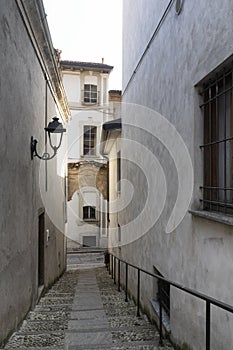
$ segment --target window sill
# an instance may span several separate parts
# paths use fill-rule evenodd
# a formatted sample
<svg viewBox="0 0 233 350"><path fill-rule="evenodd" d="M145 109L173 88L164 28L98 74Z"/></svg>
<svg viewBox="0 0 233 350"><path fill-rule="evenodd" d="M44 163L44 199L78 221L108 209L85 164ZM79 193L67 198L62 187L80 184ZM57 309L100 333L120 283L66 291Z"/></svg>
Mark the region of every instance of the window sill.
<svg viewBox="0 0 233 350"><path fill-rule="evenodd" d="M171 331L170 324L170 319L166 312L165 312L163 308L162 311L162 322L164 327L168 333ZM159 318L159 302L156 300L152 299L151 301L150 299L151 304L157 315Z"/></svg>
<svg viewBox="0 0 233 350"><path fill-rule="evenodd" d="M96 219L83 219L83 222L92 223L98 223L98 220Z"/></svg>
<svg viewBox="0 0 233 350"><path fill-rule="evenodd" d="M81 155L81 158L88 159L94 159L98 157L97 155Z"/></svg>
<svg viewBox="0 0 233 350"><path fill-rule="evenodd" d="M98 102L82 102L82 105L89 106L93 106L98 104Z"/></svg>
<svg viewBox="0 0 233 350"><path fill-rule="evenodd" d="M190 213L194 216L203 218L209 220L224 224L231 226L233 226L233 216L227 214L215 212L206 211L202 210L189 210L189 214Z"/></svg>

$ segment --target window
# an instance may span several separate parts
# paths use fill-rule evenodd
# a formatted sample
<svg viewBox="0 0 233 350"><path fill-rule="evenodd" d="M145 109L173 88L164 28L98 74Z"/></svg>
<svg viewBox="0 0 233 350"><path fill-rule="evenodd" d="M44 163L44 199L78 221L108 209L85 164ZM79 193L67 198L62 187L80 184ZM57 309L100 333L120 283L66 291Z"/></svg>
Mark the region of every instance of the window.
<svg viewBox="0 0 233 350"><path fill-rule="evenodd" d="M96 104L97 102L97 85L89 84L84 84L84 103Z"/></svg>
<svg viewBox="0 0 233 350"><path fill-rule="evenodd" d="M121 190L121 182L120 184L121 178L121 152L119 152L121 151L117 152L117 191L120 192Z"/></svg>
<svg viewBox="0 0 233 350"><path fill-rule="evenodd" d="M96 247L96 236L83 236L83 247Z"/></svg>
<svg viewBox="0 0 233 350"><path fill-rule="evenodd" d="M84 206L83 209L83 220L96 220L96 208L94 207L88 206Z"/></svg>
<svg viewBox="0 0 233 350"><path fill-rule="evenodd" d="M44 285L45 265L45 261L44 263L45 258L45 254L44 250L45 244L45 214L43 209L41 209L41 214L39 215L38 224L38 284L39 286Z"/></svg>
<svg viewBox="0 0 233 350"><path fill-rule="evenodd" d="M121 227L118 223L118 242L121 242Z"/></svg>
<svg viewBox="0 0 233 350"><path fill-rule="evenodd" d="M95 155L96 153L96 139L97 127L95 126L86 125L85 127L84 125L84 130L83 147L83 151L84 155Z"/></svg>
<svg viewBox="0 0 233 350"><path fill-rule="evenodd" d="M161 299L161 303L162 307L165 312L167 317L170 317L170 285L166 282L162 280L156 279L154 279L154 300L155 302L159 302L159 296ZM155 274L159 276L164 277L154 265L153 269Z"/></svg>
<svg viewBox="0 0 233 350"><path fill-rule="evenodd" d="M203 109L204 123L204 144L200 146L203 151L204 161L204 178L202 190L203 190L203 209L233 214L233 126L233 96L232 92L233 84L233 71L232 69L219 76L213 81L203 86L203 103L200 107Z"/></svg>

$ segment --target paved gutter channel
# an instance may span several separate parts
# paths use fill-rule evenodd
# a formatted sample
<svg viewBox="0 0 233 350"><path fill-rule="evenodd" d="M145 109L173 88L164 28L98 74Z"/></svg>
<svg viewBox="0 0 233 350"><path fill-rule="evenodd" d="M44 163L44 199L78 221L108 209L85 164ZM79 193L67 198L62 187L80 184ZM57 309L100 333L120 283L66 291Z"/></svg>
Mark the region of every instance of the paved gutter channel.
<svg viewBox="0 0 233 350"><path fill-rule="evenodd" d="M163 347L158 347L159 336L156 327L150 324L146 316L136 317L136 308L132 301L126 303L124 293L118 291L98 254L91 257L89 253L86 257L82 252L82 256L77 254L77 259L72 256L69 261L68 270L61 278L46 294L40 301L34 310L30 312L20 328L9 340L4 349L8 350L12 349L27 350L86 350L97 349L102 350L106 349L113 350L156 350L160 349L169 350L173 349L167 341Z"/></svg>

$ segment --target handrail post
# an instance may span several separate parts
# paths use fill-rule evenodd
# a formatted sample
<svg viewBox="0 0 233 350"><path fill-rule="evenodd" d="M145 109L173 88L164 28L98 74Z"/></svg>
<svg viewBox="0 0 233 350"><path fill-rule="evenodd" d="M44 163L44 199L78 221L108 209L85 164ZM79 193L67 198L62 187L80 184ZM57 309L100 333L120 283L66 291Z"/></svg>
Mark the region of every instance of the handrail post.
<svg viewBox="0 0 233 350"><path fill-rule="evenodd" d="M137 311L137 316L140 317L140 294L141 290L140 285L140 273L148 275L158 280L158 291L159 313L159 345L163 346L163 313L167 310L166 305L166 299L168 296L166 288L161 288L167 284L172 287L182 291L199 299L206 303L206 345L205 350L211 350L211 306L213 305L221 309L229 312L233 315L233 306L225 303L214 298L182 285L158 275L159 274L152 273L129 262L120 259L113 254L111 254L112 279L114 277L114 284L116 284L116 262L118 258L118 291L120 288L120 263L124 263L126 268L125 273L125 301L128 301L128 284L128 267L137 270L137 305L136 303ZM170 311L169 306L168 308L168 314Z"/></svg>
<svg viewBox="0 0 233 350"><path fill-rule="evenodd" d="M116 257L114 257L114 284L116 284Z"/></svg>
<svg viewBox="0 0 233 350"><path fill-rule="evenodd" d="M140 317L140 269L138 269L138 284L137 288L138 286L137 291L137 317Z"/></svg>
<svg viewBox="0 0 233 350"><path fill-rule="evenodd" d="M112 272L111 270L112 274L112 280L113 278L113 255L111 255L111 266Z"/></svg>
<svg viewBox="0 0 233 350"><path fill-rule="evenodd" d="M118 259L118 290L120 293L120 259Z"/></svg>
<svg viewBox="0 0 233 350"><path fill-rule="evenodd" d="M158 284L158 288L159 304L159 345L162 346L163 346L163 331L162 314L162 295L161 286L161 282L159 279Z"/></svg>
<svg viewBox="0 0 233 350"><path fill-rule="evenodd" d="M210 301L207 300L206 303L206 350L210 350Z"/></svg>
<svg viewBox="0 0 233 350"><path fill-rule="evenodd" d="M125 302L128 302L128 263L126 263L125 279Z"/></svg>
<svg viewBox="0 0 233 350"><path fill-rule="evenodd" d="M108 272L109 270L109 275L111 275L111 256L112 256L110 252L109 255L109 268Z"/></svg>

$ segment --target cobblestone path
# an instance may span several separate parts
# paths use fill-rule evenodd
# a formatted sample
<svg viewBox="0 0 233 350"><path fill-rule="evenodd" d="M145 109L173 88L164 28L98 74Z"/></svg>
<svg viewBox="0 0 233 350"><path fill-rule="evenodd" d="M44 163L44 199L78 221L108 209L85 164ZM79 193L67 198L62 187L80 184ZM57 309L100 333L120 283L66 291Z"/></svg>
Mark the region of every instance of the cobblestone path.
<svg viewBox="0 0 233 350"><path fill-rule="evenodd" d="M173 349L169 343L165 342L164 347L159 347L158 343L159 337L155 326L151 325L145 315L140 318L136 317L136 308L131 300L127 304L124 300L125 297L123 292L118 292L110 276L104 267L97 268L73 270L66 272L63 276L49 291L40 301L34 310L29 313L18 332L14 333L6 345L4 349L35 350L43 349L46 350L86 350L97 349L102 350L106 349L113 350L156 350L160 349L169 350Z"/></svg>
<svg viewBox="0 0 233 350"><path fill-rule="evenodd" d="M4 349L10 350L12 349L27 350L41 349L48 350L63 350L64 346L65 332L68 326L68 321L72 306L75 293L75 288L77 284L78 271L67 271L60 279L46 294L45 296L41 298L34 310L30 312L20 328L19 331L14 333L5 346Z"/></svg>
<svg viewBox="0 0 233 350"><path fill-rule="evenodd" d="M125 303L125 294L123 291L119 292L110 275L103 269L98 269L96 272L96 277L102 300L104 310L107 316L109 326L112 336L113 346L106 349L117 350L174 350L170 343L164 339L164 344L163 348L158 345L159 339L159 335L156 327L150 323L145 315L141 315L140 318L136 316L136 308L134 302L131 300Z"/></svg>

